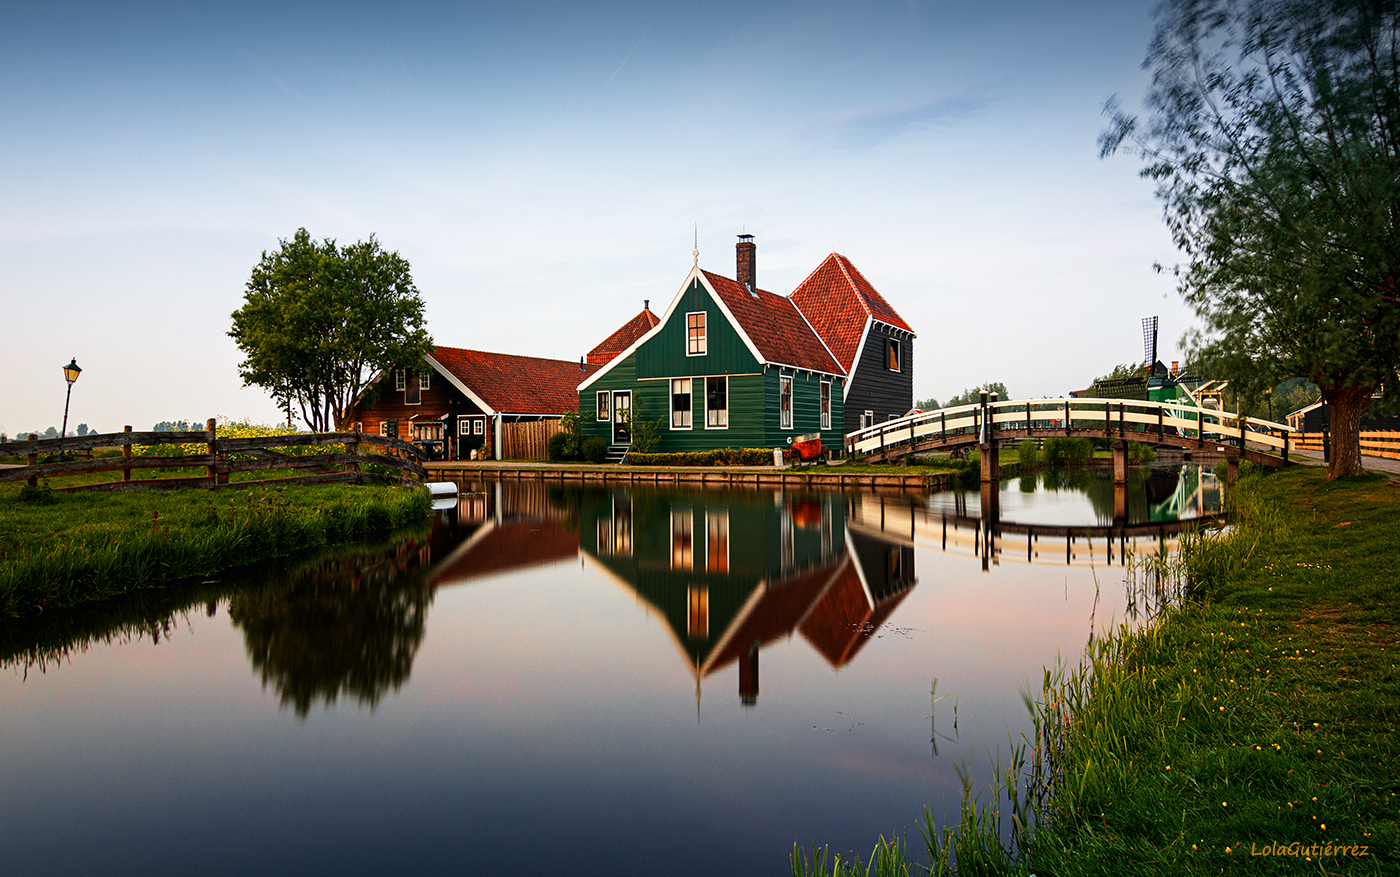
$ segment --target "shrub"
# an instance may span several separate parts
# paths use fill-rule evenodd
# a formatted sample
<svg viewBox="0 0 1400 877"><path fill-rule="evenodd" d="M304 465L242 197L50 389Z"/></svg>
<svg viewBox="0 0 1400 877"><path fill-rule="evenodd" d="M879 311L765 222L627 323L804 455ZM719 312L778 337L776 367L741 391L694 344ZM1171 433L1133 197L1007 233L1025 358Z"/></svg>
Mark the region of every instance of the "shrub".
<svg viewBox="0 0 1400 877"><path fill-rule="evenodd" d="M591 463L601 463L604 459L606 455L608 447L607 443L601 437L593 436L583 440L581 447L583 459Z"/></svg>
<svg viewBox="0 0 1400 877"><path fill-rule="evenodd" d="M1143 443L1129 441L1127 448L1127 454L1128 460L1132 463L1139 464L1152 463L1155 459L1155 450L1151 445Z"/></svg>
<svg viewBox="0 0 1400 877"><path fill-rule="evenodd" d="M1021 467L1028 468L1037 465L1041 460L1041 453L1039 448L1034 440L1028 438L1023 440L1019 445L1017 450L1018 454L1018 461Z"/></svg>
<svg viewBox="0 0 1400 877"><path fill-rule="evenodd" d="M1045 439L1043 449L1046 462L1052 465L1059 465L1090 462L1093 457L1093 444L1089 439L1080 437L1051 437Z"/></svg>
<svg viewBox="0 0 1400 877"><path fill-rule="evenodd" d="M547 461L554 463L563 462L570 458L566 456L566 446L570 437L562 432L551 435L547 442L546 455Z"/></svg>
<svg viewBox="0 0 1400 877"><path fill-rule="evenodd" d="M764 448L732 449L726 448L700 452L649 453L629 452L626 458L627 463L635 465L695 466L747 465L771 465L773 460L773 450Z"/></svg>

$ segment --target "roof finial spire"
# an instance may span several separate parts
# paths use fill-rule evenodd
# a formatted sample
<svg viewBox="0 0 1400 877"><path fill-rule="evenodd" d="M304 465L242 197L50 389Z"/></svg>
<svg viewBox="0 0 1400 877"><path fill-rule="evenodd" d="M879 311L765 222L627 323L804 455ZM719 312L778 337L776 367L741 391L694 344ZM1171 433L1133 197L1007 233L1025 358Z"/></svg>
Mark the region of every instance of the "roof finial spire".
<svg viewBox="0 0 1400 877"><path fill-rule="evenodd" d="M693 267L698 268L698 222L696 222L694 230L694 247L692 255L693 255Z"/></svg>

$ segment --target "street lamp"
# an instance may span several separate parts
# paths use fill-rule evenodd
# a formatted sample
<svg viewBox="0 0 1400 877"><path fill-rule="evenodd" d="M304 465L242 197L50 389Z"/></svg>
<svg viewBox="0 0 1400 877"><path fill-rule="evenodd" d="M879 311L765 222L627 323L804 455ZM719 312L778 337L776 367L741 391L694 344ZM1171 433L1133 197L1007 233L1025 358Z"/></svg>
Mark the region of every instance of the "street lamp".
<svg viewBox="0 0 1400 877"><path fill-rule="evenodd" d="M65 402L65 410L62 430L60 434L60 439L66 437L66 426L68 417L69 403L71 399L71 388L81 372L81 368L77 364L74 356L69 363L63 367L64 374L68 387ZM63 462L63 452L62 445L60 445L59 462Z"/></svg>

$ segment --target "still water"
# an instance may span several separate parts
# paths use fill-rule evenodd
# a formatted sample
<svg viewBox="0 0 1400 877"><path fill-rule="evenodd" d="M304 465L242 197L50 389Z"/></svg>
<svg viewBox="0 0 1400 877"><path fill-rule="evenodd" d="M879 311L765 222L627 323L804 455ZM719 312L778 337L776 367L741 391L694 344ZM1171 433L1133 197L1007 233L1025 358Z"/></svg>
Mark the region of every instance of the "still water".
<svg viewBox="0 0 1400 877"><path fill-rule="evenodd" d="M957 812L959 764L986 782L990 754L1029 727L1020 692L1050 663L1076 658L1091 632L1142 611L1123 585L1123 550L1168 546L1175 521L1218 511L1221 489L1211 473L1188 467L1139 478L1125 497L1094 473L1048 473L980 494L901 495L548 488L536 483L479 484L417 536L163 597L97 607L32 625L0 627L0 837L7 873L379 873L784 874L793 841L867 851L879 833L910 832L926 804L939 816ZM941 696L933 723L929 692L934 677Z"/></svg>

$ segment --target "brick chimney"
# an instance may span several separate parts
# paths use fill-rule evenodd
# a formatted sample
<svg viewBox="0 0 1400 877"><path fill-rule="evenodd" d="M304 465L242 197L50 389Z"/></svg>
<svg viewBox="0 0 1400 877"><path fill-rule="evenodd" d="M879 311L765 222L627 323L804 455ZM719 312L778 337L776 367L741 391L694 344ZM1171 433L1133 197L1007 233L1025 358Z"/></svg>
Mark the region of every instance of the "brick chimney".
<svg viewBox="0 0 1400 877"><path fill-rule="evenodd" d="M736 281L747 286L751 290L757 290L756 273L756 246L753 241L753 235L747 234L741 234L736 249Z"/></svg>

